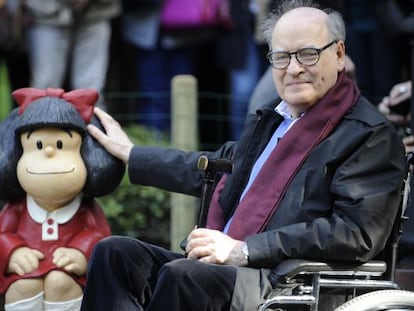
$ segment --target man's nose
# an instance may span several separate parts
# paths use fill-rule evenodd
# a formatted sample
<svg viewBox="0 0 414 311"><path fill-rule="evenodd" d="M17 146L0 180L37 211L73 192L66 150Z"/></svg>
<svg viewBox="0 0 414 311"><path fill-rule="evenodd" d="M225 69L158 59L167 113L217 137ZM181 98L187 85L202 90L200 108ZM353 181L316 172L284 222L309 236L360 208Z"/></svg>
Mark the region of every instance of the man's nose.
<svg viewBox="0 0 414 311"><path fill-rule="evenodd" d="M291 74L295 74L299 72L304 70L304 66L300 63L299 62L294 55L291 55L290 63L289 64L286 69L287 72Z"/></svg>

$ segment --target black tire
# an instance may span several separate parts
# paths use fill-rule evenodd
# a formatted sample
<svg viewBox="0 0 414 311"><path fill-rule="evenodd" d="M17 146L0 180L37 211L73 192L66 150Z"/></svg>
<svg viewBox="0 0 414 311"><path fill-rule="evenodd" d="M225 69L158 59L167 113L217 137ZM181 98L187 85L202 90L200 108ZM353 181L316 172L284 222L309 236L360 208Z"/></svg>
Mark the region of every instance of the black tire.
<svg viewBox="0 0 414 311"><path fill-rule="evenodd" d="M397 311L408 310L414 310L414 292L407 291L403 290L377 290L354 298L343 304L335 309L334 311L378 311L393 310Z"/></svg>

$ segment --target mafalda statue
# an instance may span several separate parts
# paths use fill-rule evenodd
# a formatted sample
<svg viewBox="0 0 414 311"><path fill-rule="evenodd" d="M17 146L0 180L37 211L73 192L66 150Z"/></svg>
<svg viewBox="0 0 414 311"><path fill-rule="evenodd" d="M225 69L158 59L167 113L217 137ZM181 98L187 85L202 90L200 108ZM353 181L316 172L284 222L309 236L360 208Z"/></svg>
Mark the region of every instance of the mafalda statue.
<svg viewBox="0 0 414 311"><path fill-rule="evenodd" d="M14 91L12 95L18 105L0 124L0 199L6 202L0 213L0 292L5 294L5 310L79 310L85 284L88 259L95 244L104 237L111 234L109 224L95 198L111 193L119 184L125 171L124 164L107 153L103 147L88 134L86 127L89 122L102 127L93 114L94 105L100 95L93 89L80 89L65 93L63 89L45 89L24 88Z"/></svg>

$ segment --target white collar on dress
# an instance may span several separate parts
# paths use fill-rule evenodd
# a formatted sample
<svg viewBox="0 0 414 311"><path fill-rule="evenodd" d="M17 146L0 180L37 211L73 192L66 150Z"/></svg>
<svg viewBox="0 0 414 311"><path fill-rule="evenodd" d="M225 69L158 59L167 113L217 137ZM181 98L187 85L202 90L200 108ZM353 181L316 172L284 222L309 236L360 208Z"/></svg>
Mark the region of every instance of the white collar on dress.
<svg viewBox="0 0 414 311"><path fill-rule="evenodd" d="M82 195L76 196L71 202L64 206L50 213L41 207L35 202L34 198L27 194L27 206L29 214L34 221L41 224L45 222L48 218L52 218L58 222L59 224L63 224L69 221L75 214L78 210L80 206L82 198Z"/></svg>

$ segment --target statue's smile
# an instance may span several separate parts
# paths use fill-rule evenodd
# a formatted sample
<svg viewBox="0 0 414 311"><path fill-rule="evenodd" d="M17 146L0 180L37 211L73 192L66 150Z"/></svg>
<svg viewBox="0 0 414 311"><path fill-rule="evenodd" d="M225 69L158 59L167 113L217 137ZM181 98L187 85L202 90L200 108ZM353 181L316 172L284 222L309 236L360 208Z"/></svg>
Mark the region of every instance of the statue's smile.
<svg viewBox="0 0 414 311"><path fill-rule="evenodd" d="M66 174L71 173L75 171L75 167L71 167L73 168L67 171L55 172L33 172L26 168L26 172L29 174L36 175L51 175L62 174Z"/></svg>

